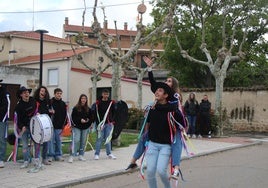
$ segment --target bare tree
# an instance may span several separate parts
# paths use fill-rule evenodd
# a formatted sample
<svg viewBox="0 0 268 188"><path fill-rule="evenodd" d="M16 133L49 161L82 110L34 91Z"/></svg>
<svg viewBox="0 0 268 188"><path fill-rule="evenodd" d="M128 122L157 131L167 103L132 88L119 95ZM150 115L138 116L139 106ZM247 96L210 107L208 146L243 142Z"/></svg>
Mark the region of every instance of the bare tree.
<svg viewBox="0 0 268 188"><path fill-rule="evenodd" d="M173 18L175 7L171 3L169 10L167 14L160 25L148 34L146 36L145 31L146 27L142 24L142 13L140 13L140 18L137 22L137 34L134 40L130 45L129 49L126 53L122 53L120 46L120 42L118 34L116 38L118 46L117 50L112 50L110 46L111 42L113 41L113 37L103 31L96 15L96 11L98 3L98 0L95 0L93 11L92 15L94 20L91 28L97 37L98 45L94 45L87 42L83 39L83 36L77 37L77 43L83 46L87 46L91 47L98 48L113 62L113 76L115 76L112 82L112 85L114 90L113 94L115 101L118 96L120 79L118 76L119 74L120 66L124 66L130 63L130 59L136 54L141 45L143 45L147 42L154 36L162 34L163 30L171 27L173 23ZM116 27L116 21L115 24Z"/></svg>
<svg viewBox="0 0 268 188"><path fill-rule="evenodd" d="M75 50L72 45L71 45L73 52L76 58L79 62L80 63L86 68L91 71L92 90L91 102L96 101L97 87L97 82L101 80L101 74L105 72L111 65L112 67L111 63L106 64L106 66L102 67L102 64L104 60L103 57L99 57L98 60L97 68L88 66L88 64L84 61L82 56L79 54L77 54Z"/></svg>
<svg viewBox="0 0 268 188"><path fill-rule="evenodd" d="M202 3L196 3L192 1L185 1L184 6L184 11L189 13L189 17L191 17L189 22L193 24L193 28L199 28L194 31L199 32L200 30L201 41L200 50L205 54L206 60L197 59L192 56L185 50L183 48L177 35L175 35L177 44L179 47L180 52L182 56L192 62L202 64L208 67L210 71L214 77L216 82L216 92L215 109L216 113L221 119L222 115L222 100L224 80L225 80L229 66L234 63L239 62L244 56L242 49L247 36L248 31L251 27L250 23L253 16L257 11L253 9L256 8L253 2L242 3L240 4L234 1L206 1ZM211 28L211 20L216 18L222 18L221 29L222 37L222 42L221 46L218 50L215 58L213 61L213 57L210 51L208 50L206 41L207 37L207 32L209 25ZM219 136L223 135L223 127L220 123L217 133ZM243 33L241 37L237 36L237 32ZM227 31L229 31L226 26L231 27L231 33Z"/></svg>

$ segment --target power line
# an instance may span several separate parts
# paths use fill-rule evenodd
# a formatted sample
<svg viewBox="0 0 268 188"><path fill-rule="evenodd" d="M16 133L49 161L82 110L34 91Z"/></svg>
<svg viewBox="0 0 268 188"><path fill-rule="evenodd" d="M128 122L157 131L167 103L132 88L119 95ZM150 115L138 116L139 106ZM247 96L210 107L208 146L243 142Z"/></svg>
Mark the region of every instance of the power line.
<svg viewBox="0 0 268 188"><path fill-rule="evenodd" d="M34 11L34 14L35 13L40 13L57 12L73 11L80 10L84 10L86 8L71 8L69 9L62 9L46 10L40 10ZM97 6L97 8L104 8L109 7L124 6L133 4L137 4L141 2L131 2L133 3L129 3L115 4L107 5ZM33 12L33 11L0 11L0 14L20 14L29 13L33 13ZM88 9L92 9L95 7L86 7L87 10ZM146 1L144 2L148 2L150 1Z"/></svg>

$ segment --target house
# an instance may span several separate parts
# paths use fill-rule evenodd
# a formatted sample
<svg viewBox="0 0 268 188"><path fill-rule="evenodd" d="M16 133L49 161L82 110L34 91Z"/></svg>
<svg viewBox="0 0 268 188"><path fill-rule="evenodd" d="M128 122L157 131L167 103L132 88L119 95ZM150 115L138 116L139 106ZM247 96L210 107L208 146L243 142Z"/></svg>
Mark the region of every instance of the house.
<svg viewBox="0 0 268 188"><path fill-rule="evenodd" d="M104 21L103 25L103 29L102 32L111 36L115 39L113 41L110 45L111 49L115 50L118 49L118 45L116 40L117 34L120 40L120 46L124 54L125 53L130 49L131 44L134 40L135 36L137 35L137 31L130 30L129 31L127 22L124 23L124 29L110 29L108 26L108 22ZM63 27L63 37L67 39L67 40L71 40L72 37L77 35L82 32L83 32L85 36L84 39L86 42L93 44L97 44L97 39L94 33L91 29L92 28L87 26L81 27L83 26L73 25L69 24L69 18L67 17L66 16L65 21ZM143 60L143 56L151 56L152 49L156 55L164 51L163 46L161 43L157 43L159 44L153 46L153 50L150 44L145 44L140 47L132 62L133 66L145 68L147 66ZM161 80L165 79L168 73L167 69L166 71L161 65L156 68L154 72L155 77ZM136 79L136 74L132 71L127 70L123 70L124 72L124 76L128 77L129 78ZM144 77L147 78L147 75Z"/></svg>
<svg viewBox="0 0 268 188"><path fill-rule="evenodd" d="M60 87L63 91L63 100L67 101L70 107L74 106L76 103L80 94L85 93L91 98L92 83L91 82L91 71L89 70L76 59L76 55L80 55L89 67L96 67L99 57L103 57L104 63L108 63L111 61L99 50L86 47L84 48L79 47L75 44L71 47L70 42L70 37L77 34L82 30L82 26L76 26L68 24L68 18L65 18L64 33L65 39L52 36L48 34L44 34L43 53L43 68L42 85L47 87L51 95L53 95L53 91L56 87ZM0 44L2 43L4 47L1 56L0 69L2 64L2 66L26 68L37 71L40 66L40 34L32 31L12 31L0 33ZM137 106L137 82L134 77L129 76L122 71L121 78L121 91L119 95L119 98L127 102L129 106ZM137 32L133 31L127 29L127 24L125 24L124 30L118 30L117 32L120 36L122 43L122 49L126 51L129 49L130 44ZM111 88L111 83L112 71L110 67L101 75L102 79L97 84L98 90L105 88ZM143 99L142 107L154 98L150 90L149 83L145 81L142 93ZM142 55L149 55L151 49L145 44L138 52L135 58L136 65L142 67ZM38 87L38 78L36 77L25 81L17 79L15 84L21 85L26 83L26 86L35 89ZM97 42L96 39L88 26L86 28L90 40ZM104 28L110 35L115 35L115 29L108 29L107 22ZM166 72L160 71L158 72L163 74L162 77L166 76ZM162 52L161 48L157 49L154 51ZM112 48L116 49L115 44L112 44ZM75 54L71 48L76 48L75 49ZM89 101L90 104L95 101ZM154 72L156 76L158 74Z"/></svg>
<svg viewBox="0 0 268 188"><path fill-rule="evenodd" d="M38 33L34 31L8 31L6 32L0 32L0 45L3 48L0 54L0 64L1 66L1 62L8 61L10 62L15 60L19 58L35 55L40 55L40 33ZM65 50L71 49L70 41L66 39L61 38L52 36L48 34L44 34L43 37L43 54L50 53Z"/></svg>
<svg viewBox="0 0 268 188"><path fill-rule="evenodd" d="M87 69L77 60L76 55L80 55L84 59L90 59L91 62L88 62L88 66L91 66L92 62L97 62L97 58L103 55L101 51L96 49L86 47L82 48L75 49L75 55L73 50L64 50L59 52L49 53L43 55L43 85L47 87L51 96L53 96L53 92L55 88L60 87L63 91L63 100L67 102L71 108L77 103L79 96L83 93L90 97L89 104L91 104L95 101L91 101L91 89L92 91L91 71ZM121 94L120 98L125 101L127 101L128 105L133 107L136 106L137 100L137 81L129 78L121 77L121 91L125 91L120 93ZM2 65L10 67L18 67L31 69L35 70L39 68L39 55L34 55L17 59L14 61L12 61L10 66L8 66L8 61L2 63ZM111 88L111 82L112 74L106 73L101 74L102 79L97 83L98 89L99 91L103 88ZM144 105L153 99L153 95L150 90L149 83L147 82L143 82L143 97ZM27 87L31 87L32 89L36 89L39 85L29 81Z"/></svg>

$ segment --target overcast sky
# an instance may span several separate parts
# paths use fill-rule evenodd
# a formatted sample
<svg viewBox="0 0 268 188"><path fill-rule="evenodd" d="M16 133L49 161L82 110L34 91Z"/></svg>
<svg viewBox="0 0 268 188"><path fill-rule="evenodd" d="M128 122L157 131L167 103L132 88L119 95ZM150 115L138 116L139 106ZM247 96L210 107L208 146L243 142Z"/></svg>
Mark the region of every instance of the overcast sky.
<svg viewBox="0 0 268 188"><path fill-rule="evenodd" d="M49 34L55 36L62 37L62 27L64 23L65 17L69 17L69 24L78 25L82 25L82 16L84 5L84 0L0 0L0 32L15 30L24 31L43 29L49 31ZM117 21L117 29L123 29L124 22L128 22L128 29L136 30L135 24L138 13L137 11L137 7L142 1L140 0L99 0L99 6L103 5L105 8L105 12L108 22L108 28L114 28L114 21ZM85 26L91 26L92 20L92 15L94 0L86 0L86 7L88 7L85 18ZM149 0L145 0L144 2L147 7L147 12L142 16L145 24L152 22L153 19L150 17L151 7L149 4ZM104 18L101 7L97 9L99 23L100 22L102 25Z"/></svg>

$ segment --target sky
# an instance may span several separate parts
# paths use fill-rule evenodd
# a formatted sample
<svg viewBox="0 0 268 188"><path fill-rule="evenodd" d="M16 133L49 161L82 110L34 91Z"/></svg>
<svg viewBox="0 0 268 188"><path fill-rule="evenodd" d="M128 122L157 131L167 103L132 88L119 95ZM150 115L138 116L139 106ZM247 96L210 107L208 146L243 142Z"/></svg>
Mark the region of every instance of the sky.
<svg viewBox="0 0 268 188"><path fill-rule="evenodd" d="M48 31L50 35L62 37L62 33L65 17L69 17L69 24L74 25L82 25L82 16L84 9L84 0L0 0L0 32L17 30L20 31L29 31L33 30L44 29ZM142 0L99 0L97 12L98 21L102 24L104 20L104 16L102 7L104 7L106 18L108 21L108 28L115 28L114 20L116 21L118 29L123 29L124 22L128 22L128 29L136 30L136 19L138 15L137 8L139 4L141 4ZM85 18L85 26L91 26L93 20L92 13L95 0L85 0L86 6L87 8ZM149 15L152 8L149 3L149 0L144 0L144 4L146 5L147 9L143 16L144 23L145 25L153 21L152 17Z"/></svg>

